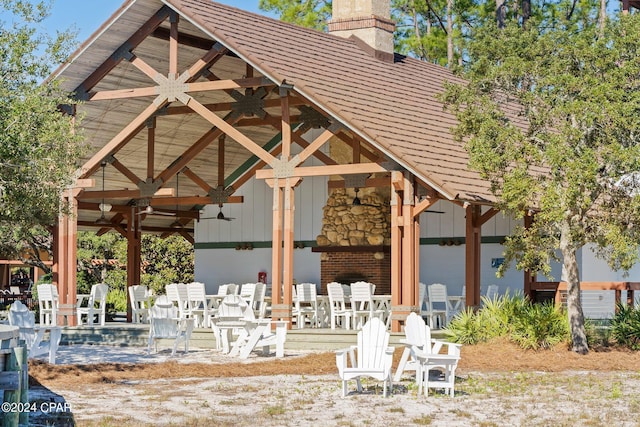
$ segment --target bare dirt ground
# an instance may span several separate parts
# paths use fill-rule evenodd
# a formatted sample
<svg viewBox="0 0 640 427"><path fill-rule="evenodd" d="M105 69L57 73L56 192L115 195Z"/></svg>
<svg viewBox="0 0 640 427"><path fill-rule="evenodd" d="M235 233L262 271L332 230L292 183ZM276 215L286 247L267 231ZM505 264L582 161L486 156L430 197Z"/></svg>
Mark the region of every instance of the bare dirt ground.
<svg viewBox="0 0 640 427"><path fill-rule="evenodd" d="M333 353L304 353L287 351L284 359L254 355L242 362L211 350L195 350L171 358L166 350L149 356L144 349L82 346L60 348L59 365L50 365L41 361L30 361L30 400L38 404L58 401L58 411L40 411L31 417L31 425L120 426L127 425L248 426L272 425L277 426L405 426L416 425L457 426L548 425L559 426L638 426L640 409L640 354L627 351L604 349L580 356L562 347L544 351L523 351L511 344L502 342L464 347L457 372L456 396L451 398L433 390L428 397L418 395L412 373L405 373L401 382L394 383L392 397L383 398L381 383L365 379L363 394L355 393L355 382L349 382L350 395L343 399ZM396 348L396 364L402 349Z"/></svg>

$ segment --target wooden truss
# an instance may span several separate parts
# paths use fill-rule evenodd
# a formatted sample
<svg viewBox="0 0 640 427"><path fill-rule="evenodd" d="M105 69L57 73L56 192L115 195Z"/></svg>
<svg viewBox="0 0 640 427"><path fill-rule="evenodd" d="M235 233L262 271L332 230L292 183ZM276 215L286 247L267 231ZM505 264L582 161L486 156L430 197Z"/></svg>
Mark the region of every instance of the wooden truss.
<svg viewBox="0 0 640 427"><path fill-rule="evenodd" d="M237 78L219 78L213 70L214 65L230 53L223 41L213 41L179 33L179 16L165 5L75 89L78 98L88 103L116 100L150 100L148 104L81 166L78 177L87 180L105 163L117 171L136 188L93 192L81 187L65 196L75 209L97 211L99 206L95 199L125 199L127 203L115 206L109 224L100 226L100 234L112 228L128 239L128 286L140 283L140 237L142 232L178 233L192 241L191 230L147 227L141 225L144 218L136 209L136 200L143 199L152 207L178 207L172 211L183 225L199 217L199 207L213 203L243 203L243 198L232 194L252 176L266 181L273 191L272 312L275 319L291 320L293 269L295 189L305 177L339 175L378 175L365 180L366 184L391 186L393 329L397 331L408 313L417 310L419 266L419 215L439 199L438 193L406 172L390 171L382 165L384 156L349 130L348 126L326 115L291 86L254 75L254 68L248 63ZM159 149L156 134L157 122L168 116L195 114L209 124L200 137L163 169L157 172L155 156ZM70 217L61 220L57 227L54 278L67 305L75 300L75 222ZM479 206L467 209L467 254L468 271L467 276L467 301L476 306L479 302L479 247L480 226L495 213L493 209L480 216ZM254 156L255 163L231 183L224 181L225 137L230 138ZM123 61L148 78L150 85L124 89L94 90ZM117 158L122 149L141 133L146 128L146 176L139 176ZM136 54L136 48L150 36L168 41L168 72L164 74ZM190 165L208 147L218 140L218 182L207 182ZM351 146L353 151L353 163L341 165L320 150L334 136ZM280 135L280 143L272 147L263 146L245 135L240 128L257 125L270 127ZM166 184L180 172L203 191L204 195L177 195ZM204 54L187 68L180 71L178 61L181 45L205 49ZM195 94L221 92L233 98L234 102L205 103L198 100ZM325 129L310 143L301 137L311 126ZM303 166L312 155L321 160L323 166ZM75 324L74 312L70 309L63 313L68 324ZM421 200L417 195L417 186L428 188L428 196ZM292 156L293 143L302 147L302 151ZM345 186L344 181L331 181L330 186ZM279 107L280 118L267 112ZM170 30L160 27L167 19L170 23ZM191 206L193 210L180 210L179 206Z"/></svg>

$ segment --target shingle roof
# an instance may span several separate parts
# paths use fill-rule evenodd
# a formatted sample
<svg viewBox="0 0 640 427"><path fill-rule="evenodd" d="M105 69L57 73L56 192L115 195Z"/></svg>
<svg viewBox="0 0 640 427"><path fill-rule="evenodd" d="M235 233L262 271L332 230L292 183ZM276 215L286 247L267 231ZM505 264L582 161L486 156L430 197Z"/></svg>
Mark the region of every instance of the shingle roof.
<svg viewBox="0 0 640 427"><path fill-rule="evenodd" d="M448 196L471 200L494 200L487 183L477 173L468 169L468 156L462 145L453 140L451 129L457 121L435 97L444 90L444 81L462 82L445 68L397 54L393 63L378 60L362 49L354 40L300 27L207 0L165 0L168 4L276 82L293 84L295 89L394 159Z"/></svg>

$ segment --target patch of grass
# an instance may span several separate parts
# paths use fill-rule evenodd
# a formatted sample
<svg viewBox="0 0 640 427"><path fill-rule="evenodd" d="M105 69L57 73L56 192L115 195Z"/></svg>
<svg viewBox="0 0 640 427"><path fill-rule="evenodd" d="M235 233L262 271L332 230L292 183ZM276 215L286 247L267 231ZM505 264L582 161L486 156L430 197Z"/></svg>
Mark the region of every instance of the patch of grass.
<svg viewBox="0 0 640 427"><path fill-rule="evenodd" d="M415 425L424 426L431 425L435 420L435 416L433 415L425 415L419 418L414 418L410 421Z"/></svg>
<svg viewBox="0 0 640 427"><path fill-rule="evenodd" d="M276 405L272 406L269 406L265 408L264 407L264 411L267 415L272 416L282 415L286 413L287 409L285 406L281 405Z"/></svg>

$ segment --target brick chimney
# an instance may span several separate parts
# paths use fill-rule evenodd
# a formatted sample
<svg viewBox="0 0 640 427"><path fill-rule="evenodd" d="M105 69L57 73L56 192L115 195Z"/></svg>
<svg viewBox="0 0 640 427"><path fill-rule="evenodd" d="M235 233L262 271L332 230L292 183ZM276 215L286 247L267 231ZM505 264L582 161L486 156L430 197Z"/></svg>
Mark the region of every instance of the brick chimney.
<svg viewBox="0 0 640 427"><path fill-rule="evenodd" d="M332 19L328 24L329 32L336 35L347 38L354 36L360 41L361 46L380 59L393 61L394 46L393 35L395 28L395 24L391 19L391 9L390 0L332 0Z"/></svg>

